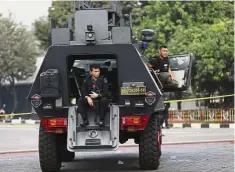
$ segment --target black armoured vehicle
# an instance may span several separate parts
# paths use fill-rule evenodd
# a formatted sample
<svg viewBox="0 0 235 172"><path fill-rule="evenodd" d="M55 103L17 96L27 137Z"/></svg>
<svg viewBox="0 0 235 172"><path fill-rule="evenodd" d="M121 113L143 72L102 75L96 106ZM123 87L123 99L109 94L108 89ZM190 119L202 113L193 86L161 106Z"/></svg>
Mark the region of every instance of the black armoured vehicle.
<svg viewBox="0 0 235 172"><path fill-rule="evenodd" d="M80 1L76 3L74 18L68 22L68 28L51 28L51 45L48 49L42 64L29 93L28 98L37 114L40 118L39 145L39 149L40 165L43 172L60 171L61 166L61 162L70 161L74 160L75 152L104 151L115 151L118 147L129 139L134 139L135 143L139 145L139 165L141 169L148 170L158 169L161 152L162 137L161 133L161 113L164 107L163 91L184 91L188 89L190 81L192 58L192 54L185 54L170 56L170 63L173 67L172 70L179 84L178 90L171 90L171 88L164 87L159 80L156 72L148 69L145 58L141 54L141 46L133 39L131 24L126 25L125 19L122 13L121 7L119 2L112 2L110 9L99 9L90 7L87 3ZM109 108L109 112L107 113L104 126L96 125L93 121L95 114L94 109L90 109L88 114L90 125L83 127L80 124L82 119L78 108L77 101L81 95L81 89L85 79L89 73L89 66L94 63L100 65L101 74L107 78L109 86L108 94ZM147 42L151 41L154 33L150 29L146 28L141 32L143 45Z"/></svg>

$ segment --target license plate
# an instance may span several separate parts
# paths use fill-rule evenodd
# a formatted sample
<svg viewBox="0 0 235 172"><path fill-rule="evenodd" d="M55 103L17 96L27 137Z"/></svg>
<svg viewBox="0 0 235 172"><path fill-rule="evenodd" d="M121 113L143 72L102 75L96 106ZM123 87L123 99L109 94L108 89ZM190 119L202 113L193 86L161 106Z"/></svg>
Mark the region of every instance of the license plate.
<svg viewBox="0 0 235 172"><path fill-rule="evenodd" d="M146 87L144 86L140 86L138 87L121 87L121 95L145 95L146 93Z"/></svg>

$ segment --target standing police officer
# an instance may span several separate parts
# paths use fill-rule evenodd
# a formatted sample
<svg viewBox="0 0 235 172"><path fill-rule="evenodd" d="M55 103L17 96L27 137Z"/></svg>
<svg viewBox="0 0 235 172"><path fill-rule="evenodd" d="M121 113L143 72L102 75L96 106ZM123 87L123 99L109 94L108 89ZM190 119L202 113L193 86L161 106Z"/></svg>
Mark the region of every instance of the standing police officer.
<svg viewBox="0 0 235 172"><path fill-rule="evenodd" d="M83 121L80 126L90 125L89 124L87 117L87 108L92 107L96 110L98 109L100 117L100 121L99 125L104 125L104 123L105 115L108 109L108 102L107 98L108 92L108 82L106 78L101 76L100 75L100 66L96 64L94 64L90 66L90 75L86 80L84 83L82 91L82 96L79 98L78 103L78 108L82 117Z"/></svg>
<svg viewBox="0 0 235 172"><path fill-rule="evenodd" d="M170 106L170 103L164 103L165 108L163 112L164 120L165 124L165 128L169 129L168 119L168 115Z"/></svg>
<svg viewBox="0 0 235 172"><path fill-rule="evenodd" d="M158 71L161 73L158 76L163 85L167 85L176 88L178 87L178 83L175 79L171 71L169 63L168 54L167 56L168 51L167 46L161 46L159 52L159 56L151 59L149 65L148 63L148 67L153 69L154 71Z"/></svg>

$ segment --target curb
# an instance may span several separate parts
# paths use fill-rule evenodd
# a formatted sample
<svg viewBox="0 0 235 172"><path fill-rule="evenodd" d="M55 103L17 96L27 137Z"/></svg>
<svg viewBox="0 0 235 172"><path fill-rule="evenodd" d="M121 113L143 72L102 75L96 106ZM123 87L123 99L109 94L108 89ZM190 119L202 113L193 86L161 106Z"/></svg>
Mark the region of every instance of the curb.
<svg viewBox="0 0 235 172"><path fill-rule="evenodd" d="M209 128L214 129L223 128L235 128L234 125L235 127L235 124L233 123L172 123L168 125L173 128L198 128L196 129L203 128Z"/></svg>
<svg viewBox="0 0 235 172"><path fill-rule="evenodd" d="M198 144L213 143L231 143L235 140L231 139L226 139L228 140L206 140L194 141L190 141L176 142L168 142L161 144L164 145L176 145L191 144Z"/></svg>
<svg viewBox="0 0 235 172"><path fill-rule="evenodd" d="M220 143L229 143L234 144L234 140L233 139L229 139L227 140L210 140L194 141L178 142L167 142L162 144L162 146L173 145L171 146L184 145L201 144L205 144ZM34 153L38 152L38 149L32 149L30 150L20 150L4 151L0 151L0 155L16 153ZM130 144L126 145L120 145L119 148L122 147L138 147L138 144Z"/></svg>
<svg viewBox="0 0 235 172"><path fill-rule="evenodd" d="M30 120L32 119L26 120L19 118L20 119L15 119L4 121L5 120L0 120L0 123L13 124L30 124L28 125L35 124L40 124L40 120Z"/></svg>
<svg viewBox="0 0 235 172"><path fill-rule="evenodd" d="M0 151L0 155L5 154L18 153L27 153L34 152L38 152L38 149L32 149L30 150L19 150L5 151Z"/></svg>
<svg viewBox="0 0 235 172"><path fill-rule="evenodd" d="M4 151L0 151L0 155L3 154L18 153L27 153L34 152L38 152L38 149L30 149L28 150L18 150ZM137 146L137 144L122 145L120 143L119 147L130 147Z"/></svg>
<svg viewBox="0 0 235 172"><path fill-rule="evenodd" d="M232 143L235 141L232 139L228 139L226 140L205 140L195 141L191 141L175 142L168 142L162 143L162 146L167 145L165 146L170 145L174 145L172 146L176 145L174 146L179 145L184 145L199 144L204 144L209 143L207 144L214 143ZM120 144L120 147L130 147L138 146L138 144L130 144L126 145L122 145L122 146Z"/></svg>

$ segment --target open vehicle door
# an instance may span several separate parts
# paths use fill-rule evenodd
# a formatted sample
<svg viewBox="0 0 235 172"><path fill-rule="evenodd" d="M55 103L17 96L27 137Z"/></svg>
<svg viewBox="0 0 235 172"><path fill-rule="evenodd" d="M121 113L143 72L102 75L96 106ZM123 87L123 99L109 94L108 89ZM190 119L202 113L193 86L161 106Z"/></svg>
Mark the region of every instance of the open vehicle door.
<svg viewBox="0 0 235 172"><path fill-rule="evenodd" d="M181 54L177 55L172 55L168 57L169 59L170 67L173 74L175 78L178 82L179 83L179 87L176 89L172 90L172 88L170 89L164 89L165 92L170 91L168 92L175 91L185 91L190 87L191 83L191 73L192 63L194 58L193 54Z"/></svg>

